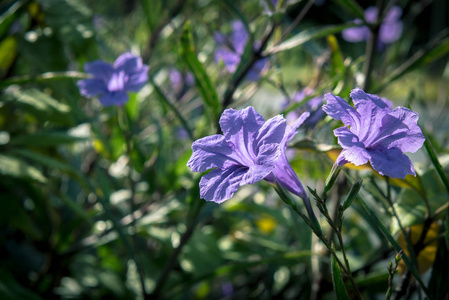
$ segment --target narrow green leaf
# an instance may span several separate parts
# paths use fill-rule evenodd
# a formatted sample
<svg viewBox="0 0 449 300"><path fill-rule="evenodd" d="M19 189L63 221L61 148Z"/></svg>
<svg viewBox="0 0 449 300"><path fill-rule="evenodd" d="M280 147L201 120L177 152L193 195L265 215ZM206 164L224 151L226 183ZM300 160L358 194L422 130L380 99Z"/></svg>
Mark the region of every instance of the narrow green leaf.
<svg viewBox="0 0 449 300"><path fill-rule="evenodd" d="M61 145L66 144L70 144L82 141L86 141L86 138L73 136L65 132L36 132L36 133L17 136L11 139L10 144L14 146L19 146L42 147L49 147Z"/></svg>
<svg viewBox="0 0 449 300"><path fill-rule="evenodd" d="M24 161L18 158L13 156L0 154L0 174L6 176L14 177L16 178L33 180L42 183L46 183L47 181L46 177L36 168L28 164Z"/></svg>
<svg viewBox="0 0 449 300"><path fill-rule="evenodd" d="M65 71L63 72L48 72L33 76L29 75L15 76L4 80L0 82L0 88L5 87L16 84L22 84L34 82L41 82L54 80L65 79L83 79L88 78L88 74L75 71Z"/></svg>
<svg viewBox="0 0 449 300"><path fill-rule="evenodd" d="M328 46L331 51L331 71L332 77L336 77L337 74L341 74L345 72L346 68L345 68L343 55L341 51L337 40L335 36L333 35L329 35L328 34L327 39Z"/></svg>
<svg viewBox="0 0 449 300"><path fill-rule="evenodd" d="M355 17L363 20L364 18L364 11L362 7L354 0L332 0L336 3L341 7L350 13Z"/></svg>
<svg viewBox="0 0 449 300"><path fill-rule="evenodd" d="M201 94L206 107L213 120L217 120L220 112L220 104L214 87L202 64L199 61L195 52L191 30L190 24L191 23L187 22L183 30L180 40L180 54L182 58L190 70L193 74L195 78L195 82Z"/></svg>
<svg viewBox="0 0 449 300"><path fill-rule="evenodd" d="M32 160L38 164L50 168L59 170L66 173L70 174L76 178L80 182L84 184L87 189L88 186L83 175L80 171L74 168L68 164L46 155L40 154L30 150L26 149L15 149L8 152L9 153L23 157Z"/></svg>
<svg viewBox="0 0 449 300"><path fill-rule="evenodd" d="M156 83L150 75L149 79L155 90L158 96L163 102L165 104L173 111L188 134L190 139L193 141L195 140L192 129L190 127L187 121L182 115L175 105L168 99L164 93Z"/></svg>
<svg viewBox="0 0 449 300"><path fill-rule="evenodd" d="M347 197L344 202L343 206L343 210L345 210L349 208L353 201L357 196L362 186L363 179L358 178L351 188L351 189Z"/></svg>
<svg viewBox="0 0 449 300"><path fill-rule="evenodd" d="M386 228L374 213L365 202L361 196L357 197L358 202L366 213L366 216L368 216L372 222L377 227L392 246L396 252L403 250ZM402 258L404 262L421 286L421 287L425 294L429 297L429 290L428 290L415 266L407 255L403 254Z"/></svg>
<svg viewBox="0 0 449 300"><path fill-rule="evenodd" d="M6 97L6 103L16 104L21 106L27 112L35 116L40 120L48 120L64 124L71 123L73 119L72 115L70 114L71 110L70 106L60 102L48 95L36 89L23 90L14 86L7 89L6 94L10 97Z"/></svg>
<svg viewBox="0 0 449 300"><path fill-rule="evenodd" d="M338 300L349 300L349 296L348 295L340 273L340 269L336 260L334 256L332 256L332 274L334 290L336 294Z"/></svg>
<svg viewBox="0 0 449 300"><path fill-rule="evenodd" d="M0 78L3 78L6 74L14 62L15 59L17 55L17 41L16 37L10 36L3 39L0 43Z"/></svg>
<svg viewBox="0 0 449 300"><path fill-rule="evenodd" d="M309 41L315 39L327 36L328 35L338 33L347 28L358 26L354 23L345 23L347 24L333 25L323 26L304 30L297 34L291 38L283 42L278 45L271 48L266 51L270 54L272 54L283 51L287 50L292 49Z"/></svg>
<svg viewBox="0 0 449 300"><path fill-rule="evenodd" d="M390 76L386 77L384 81L374 88L376 92L381 90L390 84L394 81L406 74L418 68L420 68L441 57L449 52L449 29L446 29L441 32L425 46L417 52L409 59L396 69L394 71L390 72Z"/></svg>
<svg viewBox="0 0 449 300"><path fill-rule="evenodd" d="M17 14L22 6L28 2L29 1L22 0L24 1L18 1L15 3L0 16L0 40L6 35L11 24L16 20L17 16Z"/></svg>
<svg viewBox="0 0 449 300"><path fill-rule="evenodd" d="M427 138L427 135L426 138L424 145L431 161L437 171L439 176L443 183L449 195L449 181L440 162L439 161L434 149L431 143L430 139Z"/></svg>

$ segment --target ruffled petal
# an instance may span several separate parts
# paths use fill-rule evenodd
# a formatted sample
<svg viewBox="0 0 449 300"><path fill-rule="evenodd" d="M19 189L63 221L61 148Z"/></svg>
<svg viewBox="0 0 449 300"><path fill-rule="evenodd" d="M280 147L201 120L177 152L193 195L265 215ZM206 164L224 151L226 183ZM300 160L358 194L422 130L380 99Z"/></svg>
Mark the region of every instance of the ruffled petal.
<svg viewBox="0 0 449 300"><path fill-rule="evenodd" d="M386 109L391 108L391 101L386 100L381 98L376 95L366 93L360 88L356 88L352 90L351 91L350 96L352 99L355 107L358 111L360 105L366 104L368 102L382 109Z"/></svg>
<svg viewBox="0 0 449 300"><path fill-rule="evenodd" d="M425 140L425 138L420 128L417 123L419 115L409 109L403 107L399 107L383 117L380 129L379 129L381 133L373 146L387 148L397 148L404 152L415 152L422 147Z"/></svg>
<svg viewBox="0 0 449 300"><path fill-rule="evenodd" d="M257 156L259 147L265 144L280 144L284 137L287 125L286 121L281 114L267 120L259 130L256 138L253 143L253 151Z"/></svg>
<svg viewBox="0 0 449 300"><path fill-rule="evenodd" d="M264 120L262 116L256 112L254 108L251 106L241 110L229 109L224 110L219 122L225 138L235 152L241 159L240 161L247 166L251 166L256 155L253 148L254 141L258 134L260 129L264 124Z"/></svg>
<svg viewBox="0 0 449 300"><path fill-rule="evenodd" d="M308 112L303 112L292 124L288 124L286 129L285 136L283 142L284 145L295 136L296 132L296 131L306 120L310 115L310 113Z"/></svg>
<svg viewBox="0 0 449 300"><path fill-rule="evenodd" d="M359 141L358 137L353 133L346 127L342 127L334 130L334 135L338 137L338 143L343 147L343 151L339 154L340 160L343 159L356 165L361 165L367 163L370 156L365 147L363 143ZM342 165L341 161L338 165Z"/></svg>
<svg viewBox="0 0 449 300"><path fill-rule="evenodd" d="M370 149L369 151L371 156L370 160L372 167L382 175L388 176L392 178L405 178L406 175L410 174L415 176L416 174L412 163L408 157L397 148L391 148L389 149Z"/></svg>
<svg viewBox="0 0 449 300"><path fill-rule="evenodd" d="M241 185L249 184L253 184L262 180L268 175L269 175L274 168L274 162L271 166L263 165L252 165L245 174L242 179Z"/></svg>
<svg viewBox="0 0 449 300"><path fill-rule="evenodd" d="M105 107L115 105L121 105L125 104L128 100L128 94L124 91L117 91L113 92L108 92L102 95L99 99L100 103Z"/></svg>
<svg viewBox="0 0 449 300"><path fill-rule="evenodd" d="M200 187L200 194L201 198L207 201L212 201L217 203L221 203L231 198L241 185L243 177L248 170L248 168L239 166L233 166L229 168L224 170L219 169L215 169L210 172L202 177L199 185Z"/></svg>
<svg viewBox="0 0 449 300"><path fill-rule="evenodd" d="M233 165L239 164L235 159L233 154L233 150L225 140L224 135L212 135L200 139L194 142L192 146L193 153L187 164L194 172L203 172L209 169L218 167L219 168L224 169Z"/></svg>
<svg viewBox="0 0 449 300"><path fill-rule="evenodd" d="M332 93L325 94L325 99L327 100L327 104L323 106L323 110L330 116L335 119L341 120L344 124L350 126L357 131L360 126L361 121L360 120L360 116L358 112L343 99L341 97L333 95Z"/></svg>
<svg viewBox="0 0 449 300"><path fill-rule="evenodd" d="M258 150L258 154L255 160L255 164L265 166L268 168L275 164L274 163L279 157L281 155L282 149L280 144L272 143L274 144L265 144L261 146Z"/></svg>
<svg viewBox="0 0 449 300"><path fill-rule="evenodd" d="M77 82L77 86L79 87L81 95L85 96L86 97L93 97L99 94L102 94L108 92L107 87L104 81L96 78L92 78L94 79L87 79L81 80Z"/></svg>

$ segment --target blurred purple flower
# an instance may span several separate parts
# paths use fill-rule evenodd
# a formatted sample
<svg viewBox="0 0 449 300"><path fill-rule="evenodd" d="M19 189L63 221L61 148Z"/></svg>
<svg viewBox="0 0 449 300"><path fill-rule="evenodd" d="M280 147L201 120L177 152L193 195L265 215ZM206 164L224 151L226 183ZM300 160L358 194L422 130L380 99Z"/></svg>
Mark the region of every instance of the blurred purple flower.
<svg viewBox="0 0 449 300"><path fill-rule="evenodd" d="M232 24L232 31L230 36L228 37L218 32L213 35L218 45L214 57L217 64L222 62L229 73L234 73L236 70L240 62L249 38L248 34L244 25L241 21L234 21ZM268 65L268 59L264 58L257 61L249 72L246 78L252 81L257 81L259 78L261 73L265 71Z"/></svg>
<svg viewBox="0 0 449 300"><path fill-rule="evenodd" d="M382 48L386 45L397 41L402 36L403 25L400 19L403 10L397 6L393 6L387 13L380 26L379 30L378 47ZM363 24L362 20L356 18L355 22L361 25L360 26L346 29L342 31L342 36L346 41L353 42L367 41L371 37L371 32L369 28ZM372 6L365 9L365 21L370 24L375 24L378 19L378 9Z"/></svg>
<svg viewBox="0 0 449 300"><path fill-rule="evenodd" d="M302 124L309 114L304 112L292 125L287 125L286 120L280 115L273 117L267 121L251 107L241 110L228 109L223 112L219 122L223 133L205 137L194 142L192 146L193 153L187 164L194 172L203 172L212 169L209 173L203 176L200 182L200 197L206 200L220 203L231 198L240 186L255 183L264 179L273 183L277 182L291 192L304 199L308 199L303 187L287 160L285 152L287 143L295 134L296 129Z"/></svg>
<svg viewBox="0 0 449 300"><path fill-rule="evenodd" d="M93 77L91 78L82 80L77 83L81 94L86 97L93 97L100 94L99 102L104 106L123 105L128 100L128 96L127 92L138 92L146 83L148 79L148 71L149 67L143 64L141 58L130 53L126 52L119 56L113 65L99 60L84 64L85 71Z"/></svg>
<svg viewBox="0 0 449 300"><path fill-rule="evenodd" d="M342 121L346 126L335 129L334 133L343 149L337 159L336 163L339 167L349 162L358 166L370 162L373 168L383 175L395 178L403 178L409 174L416 175L413 165L404 152L415 152L422 147L425 139L420 128L417 123L418 119L418 114L404 107L398 107L392 110L384 100L375 95L368 94L359 88L355 88L350 95L355 105L355 109L341 98L330 93L326 94L327 105L323 106L324 111L331 117Z"/></svg>
<svg viewBox="0 0 449 300"><path fill-rule="evenodd" d="M195 80L193 75L191 72L187 72L183 73L178 70L172 67L169 71L169 78L171 86L170 86L172 91L176 94L176 98L180 99L185 92L187 90L195 84Z"/></svg>
<svg viewBox="0 0 449 300"><path fill-rule="evenodd" d="M322 120L326 113L322 109L322 105L324 102L323 96L318 96L307 100L307 102L298 109L290 112L286 116L287 122L291 122L297 119L300 114L307 111L311 114L305 121L304 124L307 128L313 128L321 120ZM292 100L297 103L301 102L307 97L311 95L315 92L314 90L309 88L305 88L295 94ZM286 101L284 107L286 107L292 103Z"/></svg>

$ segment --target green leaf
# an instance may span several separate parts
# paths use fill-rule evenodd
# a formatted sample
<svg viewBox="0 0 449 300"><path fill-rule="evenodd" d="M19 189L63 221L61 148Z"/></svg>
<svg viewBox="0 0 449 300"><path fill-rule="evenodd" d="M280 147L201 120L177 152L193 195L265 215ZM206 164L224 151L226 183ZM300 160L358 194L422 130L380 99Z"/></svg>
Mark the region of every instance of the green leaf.
<svg viewBox="0 0 449 300"><path fill-rule="evenodd" d="M344 202L343 206L343 210L345 210L349 208L353 201L357 196L362 186L363 179L358 178L351 188L351 189L347 197Z"/></svg>
<svg viewBox="0 0 449 300"><path fill-rule="evenodd" d="M361 196L357 197L358 202L365 212L371 223L375 225L378 230L380 230L383 235L388 241L392 246L396 252L403 250L401 247L383 224L371 209L365 202ZM419 283L421 287L425 294L429 297L429 291L422 279L419 273L414 264L413 264L408 256L404 254L402 257L403 261Z"/></svg>
<svg viewBox="0 0 449 300"><path fill-rule="evenodd" d="M196 84L201 94L206 107L213 121L217 120L220 112L220 104L214 87L212 83L203 66L198 59L194 49L193 40L190 24L191 23L187 22L183 30L180 40L180 54L182 58L190 70L194 75Z"/></svg>
<svg viewBox="0 0 449 300"><path fill-rule="evenodd" d="M18 178L23 179L27 179L36 181L41 183L45 183L48 181L43 174L36 168L28 164L22 160L13 156L0 154L0 174L6 176Z"/></svg>
<svg viewBox="0 0 449 300"><path fill-rule="evenodd" d="M18 1L8 8L0 17L0 40L6 35L8 31L11 24L17 19L19 10L29 1L22 0L24 1Z"/></svg>
<svg viewBox="0 0 449 300"><path fill-rule="evenodd" d="M328 46L331 51L331 73L332 77L336 77L336 75L344 73L346 70L344 63L344 59L337 40L335 36L333 35L328 35L327 38Z"/></svg>
<svg viewBox="0 0 449 300"><path fill-rule="evenodd" d="M448 248L446 243L442 240L440 240L438 246L435 260L432 268L431 277L429 281L429 289L433 299L444 299L447 293L447 288L449 285L449 269L447 266L449 265L449 261Z"/></svg>
<svg viewBox="0 0 449 300"><path fill-rule="evenodd" d="M67 105L58 101L50 96L36 89L23 90L14 86L7 89L6 92L13 97L15 101L8 101L23 107L28 112L36 116L40 120L49 120L66 124L72 122L72 118L70 114L71 108Z"/></svg>
<svg viewBox="0 0 449 300"><path fill-rule="evenodd" d="M394 204L397 213L403 227L408 227L414 225L423 223L427 216L427 209L424 198L417 192L411 189L402 189L397 198L397 200ZM431 211L434 211L442 206L449 201L449 198L444 186L441 182L437 173L434 169L430 169L421 176L422 185L426 187L426 194L430 207ZM391 231L393 235L399 230L396 218L393 217L391 227Z"/></svg>
<svg viewBox="0 0 449 300"><path fill-rule="evenodd" d="M364 18L364 11L363 9L356 1L352 0L332 0L336 3L341 7L350 13L355 17L363 20Z"/></svg>
<svg viewBox="0 0 449 300"><path fill-rule="evenodd" d="M446 29L441 32L425 46L420 50L416 52L413 56L396 69L390 72L390 76L386 77L379 85L375 86L374 91L378 92L390 84L394 81L406 74L416 69L421 68L433 61L441 57L449 52L449 37L447 36L449 33L449 29Z"/></svg>
<svg viewBox="0 0 449 300"><path fill-rule="evenodd" d="M333 34L338 33L347 28L358 26L354 23L346 23L348 24L322 26L314 28L304 30L297 34L291 38L267 50L268 54L273 54L279 52L295 48L296 47L314 39L324 37Z"/></svg>
<svg viewBox="0 0 449 300"><path fill-rule="evenodd" d="M49 147L67 144L71 144L77 142L86 141L86 138L82 137L73 136L65 132L53 132L38 132L31 134L22 135L11 138L10 144L14 146L44 147Z"/></svg>
<svg viewBox="0 0 449 300"><path fill-rule="evenodd" d="M3 300L13 300L20 299L37 300L42 299L37 295L22 286L15 280L15 276L7 271L3 269L0 269L0 298Z"/></svg>
<svg viewBox="0 0 449 300"><path fill-rule="evenodd" d="M48 168L57 169L61 171L69 174L76 178L80 182L84 184L87 189L88 186L83 175L80 171L74 168L68 164L46 155L40 154L30 150L26 149L15 149L8 152L9 153L33 160L36 163Z"/></svg>
<svg viewBox="0 0 449 300"><path fill-rule="evenodd" d="M348 295L340 274L340 269L336 260L334 256L332 256L332 272L333 284L336 295L338 300L349 300L349 296Z"/></svg>
<svg viewBox="0 0 449 300"><path fill-rule="evenodd" d="M139 1L141 2L143 9L143 13L145 14L150 31L153 31L158 25L163 15L162 13L163 13L162 7L163 1L157 0L143 0Z"/></svg>
<svg viewBox="0 0 449 300"><path fill-rule="evenodd" d="M449 194L449 181L440 162L439 161L434 149L430 140L426 136L426 139L424 145L426 149L430 159L439 176L445 187L448 194Z"/></svg>
<svg viewBox="0 0 449 300"><path fill-rule="evenodd" d="M0 78L3 78L5 76L9 69L12 65L17 55L17 41L15 37L9 36L11 37L7 37L1 41L0 46Z"/></svg>

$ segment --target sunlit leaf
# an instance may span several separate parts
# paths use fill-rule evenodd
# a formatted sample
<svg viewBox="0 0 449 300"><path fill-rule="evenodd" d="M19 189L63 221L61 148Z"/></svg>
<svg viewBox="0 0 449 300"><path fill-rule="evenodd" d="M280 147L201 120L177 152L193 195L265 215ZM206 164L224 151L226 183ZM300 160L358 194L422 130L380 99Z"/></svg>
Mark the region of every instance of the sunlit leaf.
<svg viewBox="0 0 449 300"><path fill-rule="evenodd" d="M36 168L30 165L24 161L18 158L13 156L0 154L0 173L1 175L13 177L23 179L28 179L36 181L41 183L45 183L48 181L43 174Z"/></svg>
<svg viewBox="0 0 449 300"><path fill-rule="evenodd" d="M213 120L218 120L218 116L220 112L220 104L214 87L202 64L198 59L197 55L195 52L191 30L190 23L186 23L183 30L180 40L180 54L189 69L193 74L195 78L195 82L201 94L206 107L213 118Z"/></svg>
<svg viewBox="0 0 449 300"><path fill-rule="evenodd" d="M287 50L292 49L307 42L311 40L328 36L328 35L338 33L347 28L356 26L356 23L346 23L348 24L336 25L331 25L314 28L304 30L299 33L276 46L273 47L266 50L267 53L272 54L283 51Z"/></svg>
<svg viewBox="0 0 449 300"><path fill-rule="evenodd" d="M55 146L76 143L74 142L86 141L86 138L81 137L73 136L65 132L61 132L53 131L46 132L42 131L43 132L36 132L36 133L17 136L11 139L10 144L14 146L44 147L50 147Z"/></svg>
<svg viewBox="0 0 449 300"><path fill-rule="evenodd" d="M437 250L438 241L437 237L440 231L440 227L437 222L433 222L430 227L423 242L425 246L419 253L417 258L418 264L418 269L420 274L422 274L430 268L434 262ZM418 224L410 227L410 232L409 236L413 245L417 244L421 238L421 235L423 231L424 224ZM406 245L406 239L400 231L397 242L402 248L405 253L409 256L408 248ZM403 274L406 269L406 264L402 260L399 264L398 270Z"/></svg>

